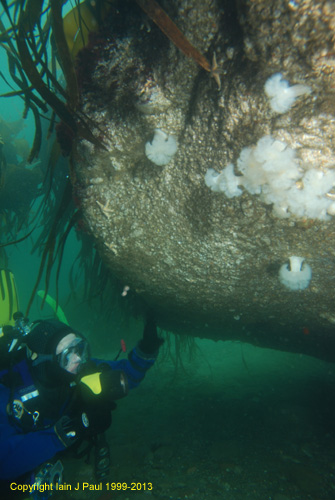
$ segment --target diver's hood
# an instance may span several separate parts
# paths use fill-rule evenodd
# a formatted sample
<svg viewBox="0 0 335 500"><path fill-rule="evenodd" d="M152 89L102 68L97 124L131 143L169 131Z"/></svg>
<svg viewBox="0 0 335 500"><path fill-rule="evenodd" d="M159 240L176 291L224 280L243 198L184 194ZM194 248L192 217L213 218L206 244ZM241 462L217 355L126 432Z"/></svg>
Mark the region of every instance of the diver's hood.
<svg viewBox="0 0 335 500"><path fill-rule="evenodd" d="M83 335L66 324L56 320L42 320L37 323L27 337L26 344L30 352L30 358L29 362L31 367L32 373L42 385L52 387L61 384L68 384L72 382L76 379L76 375L68 372L59 366L56 356L56 348L60 341L68 334L73 333L80 338L84 339Z"/></svg>

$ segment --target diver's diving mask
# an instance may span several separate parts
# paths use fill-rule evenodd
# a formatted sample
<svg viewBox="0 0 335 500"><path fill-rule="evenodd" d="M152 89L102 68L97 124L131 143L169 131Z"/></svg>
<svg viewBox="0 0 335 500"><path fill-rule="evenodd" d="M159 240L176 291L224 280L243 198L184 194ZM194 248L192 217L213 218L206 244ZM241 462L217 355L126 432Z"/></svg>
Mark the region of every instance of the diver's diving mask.
<svg viewBox="0 0 335 500"><path fill-rule="evenodd" d="M75 337L60 353L55 356L60 367L70 373L77 374L81 366L86 363L89 357L89 351L87 342L83 338Z"/></svg>

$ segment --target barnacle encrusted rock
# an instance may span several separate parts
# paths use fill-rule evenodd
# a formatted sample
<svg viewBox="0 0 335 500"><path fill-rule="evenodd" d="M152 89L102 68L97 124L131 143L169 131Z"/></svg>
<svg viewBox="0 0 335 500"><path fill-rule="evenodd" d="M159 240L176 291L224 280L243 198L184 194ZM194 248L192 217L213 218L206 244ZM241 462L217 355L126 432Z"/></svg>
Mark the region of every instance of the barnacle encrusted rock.
<svg viewBox="0 0 335 500"><path fill-rule="evenodd" d="M177 0L166 2L162 0L160 4L192 43L211 61L215 52L221 80L221 90L212 77L177 49L133 2L121 4L110 21L110 29L103 50L96 51L96 61L89 81L82 81L83 110L98 126L95 131L107 148L99 150L84 140L77 145L75 164L77 179L76 190L80 197L87 225L105 262L121 281L146 299L159 313L159 324L164 328L209 338L245 340L258 345L307 353L334 361L335 274L335 217L330 221L292 218L277 219L270 207L246 191L238 198L228 199L221 193L214 193L205 186L204 176L209 167L219 172L230 162L235 163L243 147L254 145L262 136L270 134L295 149L305 165L321 170L335 168L334 144L335 134L335 5L327 0L237 0L223 4L218 0ZM273 74L279 72L291 83L311 86L312 94L300 97L287 113L279 115L272 111L264 91L264 83ZM312 269L312 279L307 290L289 291L278 280L279 267L292 255L301 255ZM155 128L177 138L179 150L167 165L158 168L145 156L145 143L152 138Z"/></svg>

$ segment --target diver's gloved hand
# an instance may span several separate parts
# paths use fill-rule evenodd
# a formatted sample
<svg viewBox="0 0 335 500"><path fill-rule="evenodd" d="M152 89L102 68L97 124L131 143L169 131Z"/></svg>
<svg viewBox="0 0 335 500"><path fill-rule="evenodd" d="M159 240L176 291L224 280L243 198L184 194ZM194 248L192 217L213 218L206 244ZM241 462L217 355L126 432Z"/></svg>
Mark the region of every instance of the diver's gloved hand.
<svg viewBox="0 0 335 500"><path fill-rule="evenodd" d="M116 404L113 401L112 404L104 405L90 406L83 412L82 416L85 420L87 426L85 434L88 436L99 434L104 432L110 427L112 420L112 416L111 411L116 408Z"/></svg>
<svg viewBox="0 0 335 500"><path fill-rule="evenodd" d="M107 430L110 427L112 419L111 414L111 404L108 408L98 405L95 407L91 406L82 411L74 417L64 416L57 421L54 427L55 432L58 438L66 448L74 444L80 439L84 439L103 432ZM114 406L113 409L117 406L113 402Z"/></svg>
<svg viewBox="0 0 335 500"><path fill-rule="evenodd" d="M80 417L72 418L66 415L64 415L57 421L54 427L55 432L58 438L66 448L73 444L84 435L85 431L85 426Z"/></svg>
<svg viewBox="0 0 335 500"><path fill-rule="evenodd" d="M150 355L155 355L165 340L159 337L158 338L156 322L154 316L153 311L149 309L146 316L146 321L143 333L143 338L140 340L139 345L140 350L145 354Z"/></svg>

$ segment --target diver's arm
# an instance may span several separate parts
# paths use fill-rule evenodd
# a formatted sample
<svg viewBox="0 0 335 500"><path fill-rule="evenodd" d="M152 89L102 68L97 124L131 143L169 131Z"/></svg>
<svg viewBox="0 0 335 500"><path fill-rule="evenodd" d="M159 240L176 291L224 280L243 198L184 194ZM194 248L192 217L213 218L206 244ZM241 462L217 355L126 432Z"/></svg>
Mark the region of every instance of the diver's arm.
<svg viewBox="0 0 335 500"><path fill-rule="evenodd" d="M53 428L24 434L16 432L15 428L8 424L2 424L0 427L0 480L8 479L7 480L18 478L21 475L32 471L46 461L51 459L56 453L65 449L65 447L57 437Z"/></svg>
<svg viewBox="0 0 335 500"><path fill-rule="evenodd" d="M56 453L65 449L65 447L58 438L54 429L50 428L39 431L23 433L9 422L6 409L9 398L9 389L0 383L0 479L3 480L16 478L23 474L30 472L47 460L51 459Z"/></svg>
<svg viewBox="0 0 335 500"><path fill-rule="evenodd" d="M130 390L138 386L143 379L146 373L151 367L154 363L157 356L145 357L144 358L145 354L141 352L139 346L137 346L131 350L128 356L128 359L123 359L116 361L112 361L96 359L92 360L96 362L98 369L100 364L108 365L114 370L122 370L126 373L128 380L128 385Z"/></svg>
<svg viewBox="0 0 335 500"><path fill-rule="evenodd" d="M162 338L158 337L156 323L152 311L149 310L147 314L142 338L138 343L136 347L131 350L128 356L128 359L122 359L118 361L103 361L106 363L114 370L122 370L127 374L129 389L137 387L144 377L146 372L154 363L158 355L159 349L163 342ZM102 361L100 360L94 360L99 365Z"/></svg>

